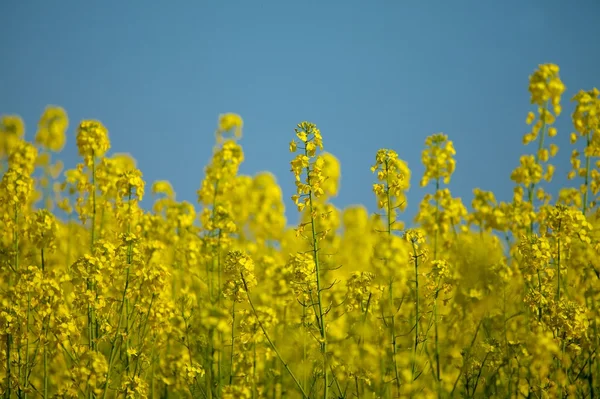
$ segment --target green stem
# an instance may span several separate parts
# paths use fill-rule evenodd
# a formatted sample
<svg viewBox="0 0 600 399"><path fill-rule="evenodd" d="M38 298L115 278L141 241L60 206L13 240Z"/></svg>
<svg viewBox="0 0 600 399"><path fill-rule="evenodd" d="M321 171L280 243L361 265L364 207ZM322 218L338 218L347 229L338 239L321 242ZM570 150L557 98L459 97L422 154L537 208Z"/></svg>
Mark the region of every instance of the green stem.
<svg viewBox="0 0 600 399"><path fill-rule="evenodd" d="M313 194L310 176L310 167L306 166L307 180L307 184L311 189L308 194L309 202L309 207L311 218L311 229L312 237L313 257L315 265L315 269L317 289L317 301L319 320L319 326L321 338L321 353L323 357L323 380L324 384L323 395L323 399L327 399L329 386L328 375L327 346L326 323L324 316L321 284L319 254L319 243L317 235L314 214ZM305 154L308 158L308 152L305 147Z"/></svg>
<svg viewBox="0 0 600 399"><path fill-rule="evenodd" d="M396 392L399 397L400 392L400 381L397 360L397 356L395 324L395 314L393 292L393 278L391 278L389 285L389 299L391 316L390 319L391 326L390 331L391 329L392 360L394 368L394 372ZM389 182L389 166L387 158L385 162L386 182L387 224L387 230L388 240L392 240L392 230L393 220ZM387 264L387 259L385 261Z"/></svg>
<svg viewBox="0 0 600 399"><path fill-rule="evenodd" d="M43 359L43 397L44 399L48 398L48 361L47 350L48 342L47 344L48 336L49 320L49 316L45 317L43 329L44 336ZM41 250L41 266L42 272L45 272L45 260L44 247Z"/></svg>
<svg viewBox="0 0 600 399"><path fill-rule="evenodd" d="M273 350L276 354L280 361L284 366L288 373L292 378L302 395L303 399L308 398L308 396L299 381L293 373L286 362L283 359L280 353L272 341L265 329L259 317L249 293L248 287L243 273L241 273L241 277L248 299L250 305L258 324L262 331L269 344Z"/></svg>
<svg viewBox="0 0 600 399"><path fill-rule="evenodd" d="M27 369L30 367L29 348L29 331L31 308L31 294L32 293L28 292L27 297L27 306L26 323L25 332L26 336L25 341L25 356L26 358L25 363L24 388L26 389L24 393L24 399L27 399L27 388L29 385L29 377L30 373Z"/></svg>
<svg viewBox="0 0 600 399"><path fill-rule="evenodd" d="M18 228L19 224L18 211L18 207L15 203L14 212L14 225L13 234L14 256L14 265L15 275L19 268L19 243ZM6 344L7 348L6 359L7 378L6 379L7 383L6 394L6 398L10 399L11 395L12 382L11 377L11 360L12 338L12 334L7 333L7 339ZM12 273L9 279L9 288L12 284Z"/></svg>
<svg viewBox="0 0 600 399"><path fill-rule="evenodd" d="M43 397L44 399L48 398L48 383L49 379L48 372L48 355L47 351L48 329L48 321L45 322L44 330L45 338L44 342L43 357Z"/></svg>
<svg viewBox="0 0 600 399"><path fill-rule="evenodd" d="M93 254L94 245L95 241L96 217L96 171L95 154L92 152L92 186L91 190L92 204L91 237L90 246L90 250ZM94 343L95 321L95 315L94 308L88 304L88 345L91 350L97 350ZM94 284L88 279L86 280L87 290L94 290ZM94 398L93 390L88 386L88 398ZM87 366L91 368L91 365Z"/></svg>
<svg viewBox="0 0 600 399"><path fill-rule="evenodd" d="M418 346L419 330L419 294L418 271L418 255L415 243L413 241L413 249L415 276L415 334L412 365L411 378L414 382L416 367L416 359Z"/></svg>
<svg viewBox="0 0 600 399"><path fill-rule="evenodd" d="M12 386L11 375L11 351L12 335L7 333L6 337L6 341L7 355L6 359L7 379L7 385L5 394L5 398L10 399L11 397L11 390Z"/></svg>
<svg viewBox="0 0 600 399"><path fill-rule="evenodd" d="M434 295L434 317L435 351L437 385L438 397L440 397L441 393L441 382L440 359L439 339L438 328L438 298L439 286L440 282L438 279L438 283ZM436 191L435 195L436 211L436 227L440 225L439 216L439 200L440 180L439 176L436 180ZM436 228L434 238L434 260L437 260L438 234L438 228Z"/></svg>
<svg viewBox="0 0 600 399"><path fill-rule="evenodd" d="M231 340L231 347L230 364L230 368L229 385L232 385L233 378L234 372L234 354L235 334L234 336L235 328L235 299L233 302L231 314L232 314L232 319Z"/></svg>
<svg viewBox="0 0 600 399"><path fill-rule="evenodd" d="M133 250L131 241L129 241L127 251L126 258L127 264L125 280L125 284L122 296L121 307L117 327L115 331L115 334L111 342L111 346L109 358L109 362L102 399L105 399L108 391L108 387L112 370L113 363L115 359L116 348L116 344L123 319L128 317L127 314L128 313L127 306L128 300L126 296L128 290L130 271L132 260L132 254ZM129 213L131 217L131 186L129 192ZM128 234L131 230L131 218L130 216L127 230ZM126 334L128 327L128 320L125 321L126 329Z"/></svg>

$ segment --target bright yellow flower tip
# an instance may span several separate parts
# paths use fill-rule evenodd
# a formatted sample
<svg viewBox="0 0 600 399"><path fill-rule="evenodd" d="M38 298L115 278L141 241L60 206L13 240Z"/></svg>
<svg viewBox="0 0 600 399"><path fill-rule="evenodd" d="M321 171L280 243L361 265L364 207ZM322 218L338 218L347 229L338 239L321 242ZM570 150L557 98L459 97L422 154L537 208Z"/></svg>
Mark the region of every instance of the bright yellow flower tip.
<svg viewBox="0 0 600 399"><path fill-rule="evenodd" d="M559 67L553 64L543 64L530 76L529 83L529 89L531 96L531 103L534 104L545 107L547 102L551 102L554 109L555 116L561 114L560 98L562 94L566 89L565 85L561 81L558 73Z"/></svg>
<svg viewBox="0 0 600 399"><path fill-rule="evenodd" d="M45 110L38 123L38 131L36 135L35 141L50 150L56 152L61 151L65 144L66 140L66 132L69 122L66 112L63 108L54 106L48 106Z"/></svg>
<svg viewBox="0 0 600 399"><path fill-rule="evenodd" d="M86 159L86 161L90 161L95 157L102 157L110 148L110 142L108 136L108 131L104 125L100 122L95 120L83 120L80 124L77 131L77 144L80 155Z"/></svg>
<svg viewBox="0 0 600 399"><path fill-rule="evenodd" d="M235 138L241 138L242 136L243 121L240 115L233 113L228 113L219 115L219 122L218 127L217 134L221 134L233 130Z"/></svg>
<svg viewBox="0 0 600 399"><path fill-rule="evenodd" d="M153 184L152 189L152 193L155 194L163 194L167 196L167 198L171 199L175 199L175 194L171 185L168 181L164 180L162 181L157 181Z"/></svg>
<svg viewBox="0 0 600 399"><path fill-rule="evenodd" d="M425 143L427 148L422 153L422 162L426 169L423 177L421 180L421 186L424 187L431 181L437 181L441 178L446 185L450 182L450 178L455 169L455 161L453 157L456 153L453 142L448 139L448 136L442 133L438 133L427 137Z"/></svg>

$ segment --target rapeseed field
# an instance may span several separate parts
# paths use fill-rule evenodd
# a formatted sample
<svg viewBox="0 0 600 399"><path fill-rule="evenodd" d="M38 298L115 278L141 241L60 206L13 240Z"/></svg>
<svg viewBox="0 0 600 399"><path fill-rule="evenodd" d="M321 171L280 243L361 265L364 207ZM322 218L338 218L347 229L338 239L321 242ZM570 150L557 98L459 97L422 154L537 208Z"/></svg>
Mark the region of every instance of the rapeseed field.
<svg viewBox="0 0 600 399"><path fill-rule="evenodd" d="M474 188L470 209L449 190L457 156L452 140L441 132L427 137L422 155L424 176L414 176L396 149L382 149L373 154L373 200L379 212L370 215L362 205L339 210L329 202L339 188L341 165L327 150L327 134L311 122L291 123L289 133L290 169L289 179L295 181L296 194L285 199L272 173L241 176L243 119L234 113L219 116L215 148L194 203L178 201L168 180L146 184L132 157L109 154L109 130L98 120L83 120L77 125L75 138L81 163L66 171L58 157L65 144L69 122L66 110L52 105L43 112L34 139L26 139L22 120L13 114L0 116L0 229L0 391L4 398L241 398L596 398L600 397L600 226L598 200L600 189L600 92L596 88L574 95L573 132L557 132L554 121L560 116L565 88L556 65L544 63L529 78L532 111L522 110L529 131L523 138L525 153L511 175L515 187L511 202L497 202L494 193ZM559 148L552 141L557 134L571 134L571 170L557 170L551 163ZM407 192L414 181L433 190L421 200L414 220L403 221ZM554 197L543 188L556 174L567 175L579 188L563 188ZM301 223L288 227L283 207L298 209ZM153 195L152 209L142 209L141 199Z"/></svg>

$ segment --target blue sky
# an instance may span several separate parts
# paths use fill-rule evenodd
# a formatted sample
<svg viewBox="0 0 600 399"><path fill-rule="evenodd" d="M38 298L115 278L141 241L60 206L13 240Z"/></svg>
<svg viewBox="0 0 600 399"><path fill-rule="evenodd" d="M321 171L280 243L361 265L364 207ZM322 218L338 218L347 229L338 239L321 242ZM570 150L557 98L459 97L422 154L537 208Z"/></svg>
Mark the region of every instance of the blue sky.
<svg viewBox="0 0 600 399"><path fill-rule="evenodd" d="M528 77L540 63L557 62L567 89L563 114L557 124L559 131L558 184L563 183L569 167L570 99L576 91L600 86L600 53L597 40L600 2L592 0L565 1L301 1L156 1L52 2L3 0L0 4L0 49L0 114L21 114L28 128L27 137L33 137L38 119L47 103L63 106L70 116L69 141L62 155L68 167L77 163L74 130L81 119L100 119L109 129L113 152L129 152L136 158L148 184L160 179L171 180L179 200L196 201L196 193L212 150L217 116L228 111L241 114L245 122L243 145L246 157L240 173L253 174L266 169L275 174L283 189L290 223L298 220L290 198L294 190L288 147L296 123L306 120L316 123L322 132L326 149L342 161L342 181L339 196L333 201L339 208L360 202L373 211L375 202L371 189L374 178L369 169L379 148L394 148L414 171L407 218L413 216L425 191L417 186L423 171L420 158L426 136L440 131L449 135L457 150L457 169L449 188L470 205L473 187L496 191L498 199L509 200L513 192L509 174L524 151L534 151L521 145L529 105Z"/></svg>

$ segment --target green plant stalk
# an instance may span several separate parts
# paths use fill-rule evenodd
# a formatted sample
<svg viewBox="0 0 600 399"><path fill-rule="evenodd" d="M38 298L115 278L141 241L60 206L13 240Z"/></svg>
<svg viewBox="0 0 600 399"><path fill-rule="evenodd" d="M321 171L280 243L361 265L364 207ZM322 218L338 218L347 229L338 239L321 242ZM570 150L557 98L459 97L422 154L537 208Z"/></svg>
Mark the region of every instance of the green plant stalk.
<svg viewBox="0 0 600 399"><path fill-rule="evenodd" d="M48 384L49 380L48 375L48 355L47 351L48 329L48 319L45 323L44 330L45 337L43 355L43 399L48 398Z"/></svg>
<svg viewBox="0 0 600 399"><path fill-rule="evenodd" d="M271 399L275 399L276 397L277 391L276 393L277 383L277 378L274 374L272 382L272 386L270 388L271 395ZM273 358L271 364L273 369L277 369L276 368L279 364L279 362L277 362L277 359ZM267 391L266 388L265 391Z"/></svg>
<svg viewBox="0 0 600 399"><path fill-rule="evenodd" d="M212 331L212 327L208 327L205 355L205 365L206 373L204 378L205 382L205 388L208 398L212 398L212 391L211 387L212 375L212 364L211 349L212 343L210 338ZM212 305L213 304L212 293L213 286L212 282L213 278L211 268L211 263L206 261L207 286L209 303ZM190 361L191 363L193 358L190 352ZM200 298L198 298L198 305L200 305ZM191 350L188 343L188 352Z"/></svg>
<svg viewBox="0 0 600 399"><path fill-rule="evenodd" d="M95 154L92 154L92 186L91 190L92 204L91 236L90 247L91 254L93 252L95 240L96 220L96 159ZM96 324L94 308L88 304L88 342L90 349L95 350L97 349L94 343L94 333L96 329L95 322ZM87 286L88 290L94 290L95 286L87 279ZM89 396L90 398L94 395L90 390Z"/></svg>
<svg viewBox="0 0 600 399"><path fill-rule="evenodd" d="M303 371L303 386L308 389L308 376L306 372L304 371L306 367L307 351L307 349L306 334L303 334L303 359L302 363ZM305 329L306 329L306 306L302 306L303 313L302 324Z"/></svg>
<svg viewBox="0 0 600 399"><path fill-rule="evenodd" d="M309 397L306 393L299 381L293 373L286 362L283 359L280 353L270 338L258 316L258 315L250 295L245 278L242 273L240 273L241 277L248 299L250 305L258 324L262 331L269 344L276 354L280 361L284 366L288 373L292 378L296 385L296 386L301 393L303 398L304 399Z"/></svg>
<svg viewBox="0 0 600 399"><path fill-rule="evenodd" d="M256 398L256 375L257 359L256 344L254 341L252 344L253 349L253 353L252 374L252 399ZM258 315L257 317L256 315L257 319L258 321Z"/></svg>
<svg viewBox="0 0 600 399"><path fill-rule="evenodd" d="M273 369L278 371L274 376L273 381L273 390L272 394L274 399L276 397L277 383L281 384L281 386L284 386L284 376L281 372L281 363L275 358L273 358ZM285 333L285 327L287 324L287 306L283 306L283 318L281 323L275 326L275 340L279 339L281 335L280 331L284 330ZM266 385L265 387L265 392L267 392ZM303 336L304 340L306 338ZM304 307L303 310L304 313Z"/></svg>
<svg viewBox="0 0 600 399"><path fill-rule="evenodd" d="M121 307L117 327L115 331L115 334L111 342L111 346L109 358L109 362L102 398L105 399L108 391L108 387L112 370L113 363L115 359L116 348L116 344L121 326L124 317L127 317L126 303L128 302L126 296L128 290L130 271L132 259L132 243L129 242L127 250L127 257L126 255L127 263L125 285L122 296ZM129 212L131 212L131 188L129 191ZM131 232L131 217L128 224L127 232ZM127 326L127 320L125 322Z"/></svg>
<svg viewBox="0 0 600 399"><path fill-rule="evenodd" d="M19 269L19 248L18 225L19 220L18 215L18 208L15 203L14 212L14 218L15 226L13 230L14 261L14 266L15 274ZM7 379L6 398L10 399L11 395L11 390L12 386L11 379L11 360L12 338L12 334L8 333L7 338L6 344L7 350L6 367L7 371ZM9 286L12 286L12 273L9 279Z"/></svg>
<svg viewBox="0 0 600 399"><path fill-rule="evenodd" d="M152 363L151 368L150 376L151 380L150 385L150 398L153 399L155 398L155 369L156 361L155 357L156 343L155 337L154 335L152 342L152 349L150 357Z"/></svg>
<svg viewBox="0 0 600 399"><path fill-rule="evenodd" d="M47 350L48 342L47 344L48 336L49 322L49 318L47 315L44 321L43 331L44 335L43 361L43 397L44 399L48 398L48 357ZM45 260L44 247L41 250L41 266L42 272L45 272Z"/></svg>
<svg viewBox="0 0 600 399"><path fill-rule="evenodd" d="M390 319L391 327L390 325L392 352L392 359L394 370L396 392L398 396L400 393L400 381L398 369L397 358L395 323L395 316L393 292L393 278L391 278L389 285L389 299L391 316ZM392 217L392 210L389 185L389 167L387 158L385 162L386 176L386 196L387 210L386 214L387 218L387 230L388 240L391 241L392 235L392 226L393 222Z"/></svg>
<svg viewBox="0 0 600 399"><path fill-rule="evenodd" d="M437 387L438 399L441 395L441 382L440 359L439 339L438 328L438 298L439 286L440 282L438 278L438 283L436 287L436 290L434 298L434 321L435 349L436 375L437 379L436 383ZM435 217L438 227L440 222L438 219L439 215L439 196L438 196L440 188L440 180L439 176L436 180L436 192L435 196L436 210L436 217ZM434 260L437 260L438 234L438 230L436 228L434 238Z"/></svg>
<svg viewBox="0 0 600 399"><path fill-rule="evenodd" d="M372 296L372 293L370 293L367 302L363 315L362 320L361 322L362 326L361 334L358 339L359 348L361 355L364 353L364 326L365 326L369 310L371 300ZM356 395L358 399L360 396L359 388L359 384L357 376L355 376ZM361 384L362 386L362 381Z"/></svg>
<svg viewBox="0 0 600 399"><path fill-rule="evenodd" d="M96 200L95 169L95 154L92 152L92 180L91 197L92 215L90 233L90 253L93 253L95 238L96 207ZM90 350L94 350L94 311L92 306L88 304L87 307L87 330L88 346ZM93 291L93 285L90 280L86 277L86 284L87 290ZM86 387L87 395L90 399L94 397L91 387ZM88 367L92 367L91 366L88 362Z"/></svg>
<svg viewBox="0 0 600 399"><path fill-rule="evenodd" d="M591 360L592 354L593 353L590 348L590 378L589 376L590 382L590 386L592 386L593 380L592 363L595 363L596 369L596 380L600 379L600 363L597 359L597 357L594 358L594 360ZM595 348L598 348L600 345L600 340L597 322L595 320L593 328L595 339ZM595 299L592 293L591 300L592 310L594 315L597 321L597 307Z"/></svg>
<svg viewBox="0 0 600 399"><path fill-rule="evenodd" d="M486 354L481 364L481 366L478 371L478 374L475 381L472 393L472 398L474 396L480 379L483 369L488 357L489 357L489 353L486 353Z"/></svg>
<svg viewBox="0 0 600 399"><path fill-rule="evenodd" d="M308 194L309 202L309 208L311 216L311 226L313 253L313 257L315 265L315 269L317 289L317 297L319 316L319 326L321 337L321 351L323 358L323 380L324 384L323 395L323 399L327 399L329 386L328 375L327 346L326 323L324 318L322 294L321 286L319 254L319 244L316 231L315 220L313 215L314 209L312 188L310 176L310 167L306 166L307 180L307 184L311 189ZM305 154L308 158L308 152L305 147Z"/></svg>
<svg viewBox="0 0 600 399"><path fill-rule="evenodd" d="M24 385L25 391L23 395L24 399L27 399L27 389L29 382L30 371L28 371L28 368L34 368L30 366L29 345L29 330L31 310L31 294L32 293L28 292L27 297L27 304L26 325L25 332L26 336L25 343L25 355L26 359L25 362Z"/></svg>
<svg viewBox="0 0 600 399"><path fill-rule="evenodd" d="M210 303L214 304L214 294L217 296L216 302L220 305L221 301L218 291L221 287L221 267L220 262L217 258L220 252L220 231L216 233L218 236L218 242L217 247L212 249L213 253L211 266L207 266L209 298ZM207 362L207 372L205 378L207 395L211 399L213 395L214 377L214 372L213 368L214 364L214 355L215 351L214 338L214 331L212 327L210 327L208 333L206 358ZM214 182L214 192L213 196L211 218L214 224L216 217L217 197L218 195L219 181ZM213 274L217 269L218 271L216 293L212 292L215 290L214 278ZM220 387L220 354L218 357L218 377L219 375L218 387ZM209 233L211 234L215 234L214 230Z"/></svg>
<svg viewBox="0 0 600 399"><path fill-rule="evenodd" d="M436 373L437 384L438 394L439 398L441 394L441 382L440 359L439 341L438 324L438 299L439 283L439 279L437 284L436 289L434 301L434 324L435 346L435 351Z"/></svg>
<svg viewBox="0 0 600 399"><path fill-rule="evenodd" d="M210 391L212 396L216 398L219 396L217 392L217 385L214 380L215 380L215 368L214 370L215 363L214 358L215 360L215 339L216 341L215 332L216 330L212 327L209 333L209 340L211 343L211 349L209 353L210 365Z"/></svg>
<svg viewBox="0 0 600 399"><path fill-rule="evenodd" d="M185 338L183 342L188 354L190 364L194 363L193 362L193 358L190 345L189 332L189 328L188 321L191 316L188 318L185 317L185 311L184 309L186 305L182 304L181 309L181 316L184 322ZM189 390L193 398L194 395L192 389L191 384L187 384ZM208 388L210 394L210 387L207 379L205 377L205 382L206 388ZM196 384L198 379L195 379ZM198 387L201 386L197 383ZM207 347L208 350L208 344Z"/></svg>
<svg viewBox="0 0 600 399"><path fill-rule="evenodd" d="M332 365L330 364L329 366L332 374L333 380L333 382L335 382L336 387L338 390L340 396L338 397L343 398L344 398L344 394L343 393L340 385L338 380L335 376L335 373Z"/></svg>
<svg viewBox="0 0 600 399"><path fill-rule="evenodd" d="M207 343L205 352L206 364L205 383L205 387L206 393L208 398L212 398L212 391L211 387L212 375L211 347L212 328L209 328L207 336ZM189 347L189 338L188 340L188 350L190 353L190 361L192 361L191 349Z"/></svg>
<svg viewBox="0 0 600 399"><path fill-rule="evenodd" d="M506 302L506 282L502 280L503 292L503 314L502 312L503 320L503 325L504 345L506 349L506 361L508 361L509 349L508 341L507 326L507 322L508 320L506 316L507 315ZM509 398L510 396L512 381L512 368L511 370L511 374L508 379L508 388L507 390Z"/></svg>
<svg viewBox="0 0 600 399"><path fill-rule="evenodd" d="M146 315L146 320L140 320L138 330L138 344L143 348L147 332L148 325L150 313L153 305L156 294L153 294L150 301ZM141 356L136 356L136 362L133 375L138 377L138 368L140 374L142 371L140 366L140 362Z"/></svg>
<svg viewBox="0 0 600 399"><path fill-rule="evenodd" d="M478 335L479 330L483 322L483 317L479 322L477 326L469 347L467 351L467 354L471 355L470 354L475 343ZM466 364L464 361L462 366L458 375L453 385L453 388L450 394L451 397L453 397L455 390L460 379L466 368ZM518 376L517 378L517 383L516 385L518 390Z"/></svg>
<svg viewBox="0 0 600 399"><path fill-rule="evenodd" d="M400 381L397 360L397 350L396 348L397 344L396 340L395 323L395 315L393 295L393 281L391 280L389 284L389 294L390 310L392 313L390 323L391 336L392 356L392 360L394 369L395 383L397 395L399 395L400 391Z"/></svg>
<svg viewBox="0 0 600 399"><path fill-rule="evenodd" d="M222 288L222 275L221 252L220 250L221 246L221 236L222 232L219 229L218 242L218 248L219 250L217 254L217 269L218 273L217 277L218 281L218 289L221 290ZM217 392L217 396L220 396L221 389L222 367L222 351L220 348L217 354L217 386L216 388ZM220 291L217 292L218 300L218 305L220 309L222 306L222 296ZM221 331L217 331L218 342L220 343L223 342L223 334Z"/></svg>
<svg viewBox="0 0 600 399"><path fill-rule="evenodd" d="M26 371L28 374L27 378L30 378L37 363L35 363L38 354L40 349L40 345L44 342L43 341L40 336L36 341L37 343L33 352L33 354L30 358L32 363L33 363L31 367L29 367Z"/></svg>
<svg viewBox="0 0 600 399"><path fill-rule="evenodd" d="M151 297L151 300L148 306L146 313L145 319L143 318L141 319L139 323L138 334L138 342L142 344L145 340L146 335L148 330L149 318L154 301L157 295L157 294L153 293Z"/></svg>
<svg viewBox="0 0 600 399"><path fill-rule="evenodd" d="M415 243L412 243L413 249L414 260L415 272L415 332L415 338L414 343L412 364L411 373L411 380L414 381L415 375L416 359L418 346L419 330L419 295L418 272L418 256Z"/></svg>
<svg viewBox="0 0 600 399"><path fill-rule="evenodd" d="M125 297L125 340L125 367L124 371L126 376L128 376L130 367L129 361L129 357L128 353L130 346L130 337L129 333L130 327L130 314L129 310L130 306L130 302L128 297ZM133 186L129 185L128 190L128 213L127 234L131 233L132 211L132 187ZM133 254L132 245L131 241L128 245L128 250L127 254L128 260L128 265L131 265L133 260Z"/></svg>
<svg viewBox="0 0 600 399"><path fill-rule="evenodd" d="M177 289L176 288L176 279L175 276L172 280L171 287L172 285L171 299L175 302L177 297L176 296ZM169 391L168 386L169 385L165 384L163 390L163 394L162 398L167 399L169 398ZM183 280L184 282L183 275L183 267L179 271L178 275L182 289L184 287ZM166 346L165 354L167 358L171 351L171 342L172 341L168 340ZM176 229L176 234L182 239L183 239L185 231L184 229ZM172 249L172 254L174 259L178 249L174 246ZM153 363L153 365L152 372L154 376L155 367ZM154 387L154 379L153 381L153 389ZM207 276L208 279L208 273Z"/></svg>
<svg viewBox="0 0 600 399"><path fill-rule="evenodd" d="M109 357L109 362L107 374L102 397L104 399L106 398L110 377L112 370L113 363L115 359L116 349L116 344L119 334L118 336L124 316L125 306L125 299L128 288L129 283L130 265L128 265L126 271L126 279L125 286L123 292L121 306L120 314L115 334L111 343L111 347Z"/></svg>
<svg viewBox="0 0 600 399"><path fill-rule="evenodd" d="M17 388L17 397L21 399L22 393L22 388L20 385L22 369L22 357L21 350L22 350L20 346L17 346L17 381L19 382L19 386ZM20 329L19 327L19 332L21 332Z"/></svg>
<svg viewBox="0 0 600 399"><path fill-rule="evenodd" d="M95 239L95 230L96 208L96 171L95 160L95 156L93 153L92 158L92 193L91 191L92 199L92 215L91 232L91 236L90 249L93 250Z"/></svg>
<svg viewBox="0 0 600 399"><path fill-rule="evenodd" d="M234 362L235 334L234 336L235 328L235 300L233 300L232 308L231 312L232 318L231 341L230 367L229 378L229 385L231 386L233 381L234 371Z"/></svg>
<svg viewBox="0 0 600 399"><path fill-rule="evenodd" d="M221 252L221 237L222 233L219 228L218 234L217 247L217 251L216 256L213 256L213 261L214 263L216 259L217 281L217 302L220 309L222 306L222 296L219 290L223 289L222 288L222 275ZM220 349L217 353L217 385L216 389L217 397L220 395L221 389L222 360L222 352ZM215 185L215 195L213 205L213 217L215 214L216 202L218 183L218 181ZM223 342L223 332L217 331L218 342ZM213 262L213 270L215 269ZM213 346L213 354L214 352L214 344ZM211 365L212 368L212 362Z"/></svg>
<svg viewBox="0 0 600 399"><path fill-rule="evenodd" d="M11 384L12 386L11 379L11 346L12 336L11 334L7 334L6 339L7 355L6 359L7 379L7 386L5 394L5 398L10 399L11 395Z"/></svg>

